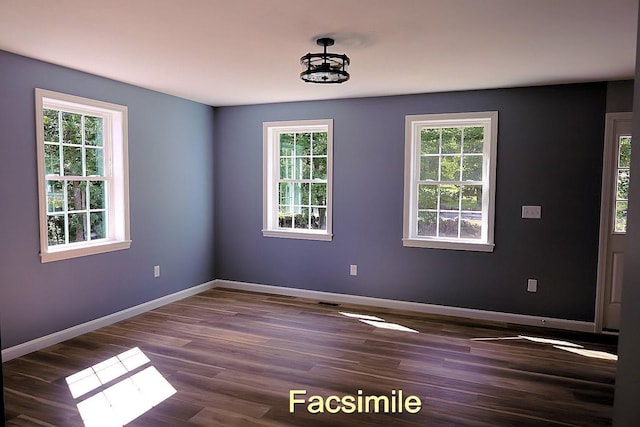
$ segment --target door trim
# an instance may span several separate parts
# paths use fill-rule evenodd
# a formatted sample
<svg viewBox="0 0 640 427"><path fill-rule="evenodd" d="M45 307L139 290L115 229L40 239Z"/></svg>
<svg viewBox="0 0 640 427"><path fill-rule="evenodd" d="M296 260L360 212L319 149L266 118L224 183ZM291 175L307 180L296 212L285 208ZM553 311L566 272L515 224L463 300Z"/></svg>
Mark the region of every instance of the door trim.
<svg viewBox="0 0 640 427"><path fill-rule="evenodd" d="M601 198L600 221L598 257L596 292L595 323L596 332L601 333L603 332L605 305L607 300L605 295L606 289L607 259L612 216L611 199L614 191L611 178L613 171L616 166L615 149L617 141L616 136L617 122L627 121L631 121L632 117L632 112L624 112L620 113L607 113L605 121L605 138L603 150L603 160L602 177Z"/></svg>

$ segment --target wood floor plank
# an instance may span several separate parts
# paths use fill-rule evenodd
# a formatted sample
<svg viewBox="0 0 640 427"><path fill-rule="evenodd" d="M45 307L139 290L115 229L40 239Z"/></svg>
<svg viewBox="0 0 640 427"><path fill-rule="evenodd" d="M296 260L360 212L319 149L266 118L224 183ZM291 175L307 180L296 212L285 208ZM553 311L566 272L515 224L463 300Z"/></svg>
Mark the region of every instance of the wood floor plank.
<svg viewBox="0 0 640 427"><path fill-rule="evenodd" d="M151 396L169 387L176 392L151 405L128 424L134 426L256 426L273 427L296 426L517 426L605 426L611 424L616 362L587 357L555 348L552 344L521 339L520 335L565 340L588 349L616 353L616 340L609 337L536 328L348 304L333 306L309 299L224 289L213 289L4 363L7 425L83 427L78 405L93 397L138 402L139 394L124 397L112 390L143 390ZM417 396L423 406L418 413L375 411L376 398L380 404L400 391ZM65 378L91 367L96 377L104 378L83 395L73 398ZM366 314L413 329L418 333L377 328L339 312ZM362 396L362 404L353 414L339 410L343 396ZM137 347L148 359L128 369L123 353ZM308 406L313 396L337 398L319 414ZM305 390L305 403L297 403L290 413L290 390ZM112 371L98 368L104 360L114 361L113 376L105 376ZM142 382L154 369L160 375L151 386ZM367 405L367 396L375 396Z"/></svg>

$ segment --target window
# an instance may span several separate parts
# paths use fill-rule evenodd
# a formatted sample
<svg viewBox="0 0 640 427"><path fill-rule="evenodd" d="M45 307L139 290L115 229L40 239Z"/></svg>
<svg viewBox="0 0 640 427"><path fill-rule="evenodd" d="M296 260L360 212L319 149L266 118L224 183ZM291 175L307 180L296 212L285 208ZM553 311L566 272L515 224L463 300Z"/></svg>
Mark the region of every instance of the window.
<svg viewBox="0 0 640 427"><path fill-rule="evenodd" d="M615 202L614 233L626 234L627 224L628 196L630 172L631 135L619 135L616 150L617 154L616 171L616 187L614 196Z"/></svg>
<svg viewBox="0 0 640 427"><path fill-rule="evenodd" d="M41 261L46 262L128 248L130 244L129 235L127 141L127 107L44 90L36 88L36 113L40 218Z"/></svg>
<svg viewBox="0 0 640 427"><path fill-rule="evenodd" d="M263 235L267 237L277 237L322 240L332 240L332 151L333 139L332 134L333 120L309 120L292 122L267 122L263 124L264 140L264 192Z"/></svg>
<svg viewBox="0 0 640 427"><path fill-rule="evenodd" d="M481 251L493 251L493 237L496 151L497 135L497 112L477 113L411 115L406 117L404 225L403 246Z"/></svg>

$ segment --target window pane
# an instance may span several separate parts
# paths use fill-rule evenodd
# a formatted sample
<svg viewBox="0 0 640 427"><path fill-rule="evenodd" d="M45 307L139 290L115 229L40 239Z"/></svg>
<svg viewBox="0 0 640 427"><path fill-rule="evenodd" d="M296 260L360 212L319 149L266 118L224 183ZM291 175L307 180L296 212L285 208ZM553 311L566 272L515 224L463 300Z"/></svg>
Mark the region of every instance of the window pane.
<svg viewBox="0 0 640 427"><path fill-rule="evenodd" d="M327 206L327 193L326 184L322 183L312 183L310 188L311 190L311 205L320 206Z"/></svg>
<svg viewBox="0 0 640 427"><path fill-rule="evenodd" d="M464 128L464 153L483 153L484 127L473 127L471 128Z"/></svg>
<svg viewBox="0 0 640 427"><path fill-rule="evenodd" d="M64 215L57 215L55 216L48 216L47 219L48 241L48 245L51 246L65 244L64 225Z"/></svg>
<svg viewBox="0 0 640 427"><path fill-rule="evenodd" d="M280 161L280 178L283 179L293 179L293 159L291 158L281 158Z"/></svg>
<svg viewBox="0 0 640 427"><path fill-rule="evenodd" d="M67 210L72 211L82 210L86 209L86 187L87 183L84 181L67 181Z"/></svg>
<svg viewBox="0 0 640 427"><path fill-rule="evenodd" d="M88 145L102 147L103 145L103 119L99 117L85 116L85 144Z"/></svg>
<svg viewBox="0 0 640 427"><path fill-rule="evenodd" d="M437 209L437 193L438 187L435 185L418 185L418 209ZM434 221L435 224L435 218Z"/></svg>
<svg viewBox="0 0 640 427"><path fill-rule="evenodd" d="M296 209L296 213L294 219L295 221L294 228L301 229L309 229L309 213L310 209L307 207L300 207Z"/></svg>
<svg viewBox="0 0 640 427"><path fill-rule="evenodd" d="M630 167L631 142L631 137L627 136L619 138L619 155L618 168L626 168Z"/></svg>
<svg viewBox="0 0 640 427"><path fill-rule="evenodd" d="M461 148L462 128L442 128L442 154L456 154L461 153Z"/></svg>
<svg viewBox="0 0 640 427"><path fill-rule="evenodd" d="M296 135L295 155L299 156L303 156L302 155L306 156L311 154L311 133L301 133Z"/></svg>
<svg viewBox="0 0 640 427"><path fill-rule="evenodd" d="M294 135L289 133L290 134L280 134L280 156L293 156L294 139Z"/></svg>
<svg viewBox="0 0 640 427"><path fill-rule="evenodd" d="M106 227L106 217L105 212L91 212L90 215L90 220L91 240L100 239L107 237L105 233Z"/></svg>
<svg viewBox="0 0 640 427"><path fill-rule="evenodd" d="M59 143L59 119L57 110L44 109L43 114L44 141L50 142L54 142Z"/></svg>
<svg viewBox="0 0 640 427"><path fill-rule="evenodd" d="M295 183L294 186L294 205L309 205L309 183Z"/></svg>
<svg viewBox="0 0 640 427"><path fill-rule="evenodd" d="M327 208L311 208L311 228L315 229L326 230L326 214Z"/></svg>
<svg viewBox="0 0 640 427"><path fill-rule="evenodd" d="M92 148L88 147L85 149L86 155L86 176L103 176L104 174L103 148Z"/></svg>
<svg viewBox="0 0 640 427"><path fill-rule="evenodd" d="M628 201L620 201L616 203L616 207L615 230L617 232L626 232L627 219L627 215Z"/></svg>
<svg viewBox="0 0 640 427"><path fill-rule="evenodd" d="M106 209L105 185L104 181L89 181L90 199L90 209Z"/></svg>
<svg viewBox="0 0 640 427"><path fill-rule="evenodd" d="M440 237L458 237L458 229L459 215L456 213L440 213L440 217L439 234Z"/></svg>
<svg viewBox="0 0 640 427"><path fill-rule="evenodd" d="M295 179L310 179L311 175L311 159L306 157L304 158L296 158L296 166Z"/></svg>
<svg viewBox="0 0 640 427"><path fill-rule="evenodd" d="M462 186L462 192L461 209L465 211L482 211L482 186L479 185L475 186L465 185L467 186Z"/></svg>
<svg viewBox="0 0 640 427"><path fill-rule="evenodd" d="M437 214L434 212L422 211L418 211L418 236L436 236L437 226Z"/></svg>
<svg viewBox="0 0 640 427"><path fill-rule="evenodd" d="M292 218L293 216L292 212L292 208L289 204L285 206L280 206L278 216L278 226L282 228L292 228Z"/></svg>
<svg viewBox="0 0 640 427"><path fill-rule="evenodd" d="M69 176L82 176L82 149L79 147L63 146L63 159L64 175Z"/></svg>
<svg viewBox="0 0 640 427"><path fill-rule="evenodd" d="M69 215L69 243L79 242L87 240L86 225L86 213L73 213Z"/></svg>
<svg viewBox="0 0 640 427"><path fill-rule="evenodd" d="M618 170L617 193L617 200L628 200L629 178L629 170Z"/></svg>
<svg viewBox="0 0 640 427"><path fill-rule="evenodd" d="M440 129L421 129L421 154L439 154Z"/></svg>
<svg viewBox="0 0 640 427"><path fill-rule="evenodd" d="M320 179L325 180L327 177L327 158L313 158L313 179Z"/></svg>
<svg viewBox="0 0 640 427"><path fill-rule="evenodd" d="M54 181L50 180L46 181L47 193L47 212L59 212L64 210L64 189L62 181Z"/></svg>
<svg viewBox="0 0 640 427"><path fill-rule="evenodd" d="M421 156L420 161L420 180L438 180L439 157L435 156Z"/></svg>
<svg viewBox="0 0 640 427"><path fill-rule="evenodd" d="M480 239L482 235L481 233L482 225L482 213L462 213L461 218L460 237L463 238Z"/></svg>
<svg viewBox="0 0 640 427"><path fill-rule="evenodd" d="M440 209L445 210L459 210L460 192L460 187L453 185L444 185L440 187Z"/></svg>
<svg viewBox="0 0 640 427"><path fill-rule="evenodd" d="M462 180L482 181L483 160L482 156L464 156L463 161L463 169Z"/></svg>
<svg viewBox="0 0 640 427"><path fill-rule="evenodd" d="M293 184L289 183L288 183L283 182L279 183L279 197L278 197L280 206L281 205L287 205L292 203L292 188Z"/></svg>
<svg viewBox="0 0 640 427"><path fill-rule="evenodd" d="M81 115L67 112L62 112L63 136L63 143L74 144L82 144L81 123Z"/></svg>
<svg viewBox="0 0 640 427"><path fill-rule="evenodd" d="M59 145L45 144L45 175L60 175L60 160Z"/></svg>
<svg viewBox="0 0 640 427"><path fill-rule="evenodd" d="M327 155L327 132L321 132L319 133L313 133L313 155Z"/></svg>
<svg viewBox="0 0 640 427"><path fill-rule="evenodd" d="M461 157L459 156L443 156L441 162L441 180L446 181L460 181L461 179L460 163Z"/></svg>

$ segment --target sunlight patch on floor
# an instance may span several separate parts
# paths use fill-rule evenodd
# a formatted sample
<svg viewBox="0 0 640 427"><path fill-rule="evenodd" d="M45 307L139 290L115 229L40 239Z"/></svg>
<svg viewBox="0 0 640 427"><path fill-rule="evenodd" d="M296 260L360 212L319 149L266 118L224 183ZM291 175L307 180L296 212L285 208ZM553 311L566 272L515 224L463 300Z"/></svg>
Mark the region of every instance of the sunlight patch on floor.
<svg viewBox="0 0 640 427"><path fill-rule="evenodd" d="M65 378L72 395L76 399L98 389L104 389L77 403L77 407L86 427L102 427L123 426L137 418L175 393L176 391L154 366L149 366L138 372L133 372L151 362L148 358L140 349L136 347ZM125 378L106 388L102 387L121 377Z"/></svg>
<svg viewBox="0 0 640 427"><path fill-rule="evenodd" d="M498 337L476 338L471 338L472 341L490 341L513 340L527 340L533 342L544 344L559 345L567 347L582 348L582 346L577 344L572 343L567 341L551 339L539 337L532 337L528 336L518 335L519 336L503 337Z"/></svg>
<svg viewBox="0 0 640 427"><path fill-rule="evenodd" d="M519 339L520 338L534 342L546 344L550 344L555 346L558 345L566 347L581 348L584 346L565 341L545 338L538 337L534 337L519 335Z"/></svg>
<svg viewBox="0 0 640 427"><path fill-rule="evenodd" d="M342 315L351 318L357 319L362 322L378 328L390 330L401 331L406 332L419 333L418 331L395 323L390 323L381 318L376 316L345 312L338 312Z"/></svg>
<svg viewBox="0 0 640 427"><path fill-rule="evenodd" d="M578 354L586 357L595 358L613 361L618 361L618 355L602 351L585 349L582 345L577 344L566 341L546 338L517 335L519 336L503 337L471 338L472 341L490 341L513 340L522 340L522 339L537 343L553 345L554 348Z"/></svg>
<svg viewBox="0 0 640 427"><path fill-rule="evenodd" d="M363 319L358 319L362 322L378 328L400 331L418 333L418 331L398 324L392 323L388 323L384 321L380 322L380 321L367 320Z"/></svg>
<svg viewBox="0 0 640 427"><path fill-rule="evenodd" d="M587 357L607 360L616 361L618 360L618 356L614 354L602 351L590 350L582 348L562 347L564 346L554 345L554 347L559 349L581 355Z"/></svg>
<svg viewBox="0 0 640 427"><path fill-rule="evenodd" d="M66 378L66 380L73 397L77 398L105 384L142 366L150 361L147 357L140 349L136 347L81 371Z"/></svg>
<svg viewBox="0 0 640 427"><path fill-rule="evenodd" d="M380 321L384 322L384 319L380 318L376 316L360 314L355 313L343 312L338 312L342 315L347 317L360 319L367 320Z"/></svg>

